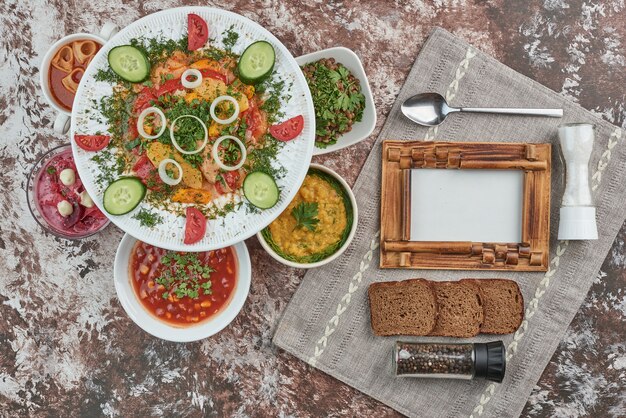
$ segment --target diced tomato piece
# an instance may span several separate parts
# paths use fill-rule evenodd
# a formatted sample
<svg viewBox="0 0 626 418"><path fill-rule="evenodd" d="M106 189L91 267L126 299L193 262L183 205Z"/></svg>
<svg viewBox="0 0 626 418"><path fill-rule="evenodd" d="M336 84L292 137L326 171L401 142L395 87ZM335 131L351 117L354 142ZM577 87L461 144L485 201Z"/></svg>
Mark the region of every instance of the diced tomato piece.
<svg viewBox="0 0 626 418"><path fill-rule="evenodd" d="M201 69L200 72L204 78L205 77L216 79L222 81L226 84L228 84L226 75L217 71L210 69Z"/></svg>
<svg viewBox="0 0 626 418"><path fill-rule="evenodd" d="M266 113L260 109L256 100L249 100L249 108L244 112L244 116L247 127L246 132L246 139L251 139L255 141L257 140L266 133L268 126Z"/></svg>
<svg viewBox="0 0 626 418"><path fill-rule="evenodd" d="M145 155L142 155L137 161L133 167L133 170L135 173L146 186L148 188L152 190L158 190L162 188L164 184L159 175L157 169L153 165L149 158Z"/></svg>
<svg viewBox="0 0 626 418"><path fill-rule="evenodd" d="M84 150L89 151L98 151L103 149L109 144L110 140L110 136L106 135L85 135L75 134L74 138L78 146Z"/></svg>
<svg viewBox="0 0 626 418"><path fill-rule="evenodd" d="M220 175L223 179L226 187L221 180L217 180L214 185L217 192L222 195L237 189L241 187L241 176L239 171L228 171L224 173L220 173Z"/></svg>
<svg viewBox="0 0 626 418"><path fill-rule="evenodd" d="M151 106L151 102L156 101L157 97L155 96L154 91L150 88L144 87L138 95L133 105L133 110L134 114L138 116L142 111Z"/></svg>
<svg viewBox="0 0 626 418"><path fill-rule="evenodd" d="M270 134L276 139L283 142L291 140L295 138L302 132L304 125L304 119L302 115L299 115L281 123L276 125L274 125L269 128Z"/></svg>
<svg viewBox="0 0 626 418"><path fill-rule="evenodd" d="M184 89L180 77L176 79L172 79L168 80L159 87L155 94L159 98L164 95L171 93L175 91Z"/></svg>
<svg viewBox="0 0 626 418"><path fill-rule="evenodd" d="M184 241L185 244L193 244L201 240L204 236L206 231L207 223L206 219L202 213L198 209L194 207L187 207L186 212L185 234Z"/></svg>
<svg viewBox="0 0 626 418"><path fill-rule="evenodd" d="M188 49L191 51L197 50L205 45L208 39L209 35L208 26L206 22L199 16L195 14L188 14Z"/></svg>

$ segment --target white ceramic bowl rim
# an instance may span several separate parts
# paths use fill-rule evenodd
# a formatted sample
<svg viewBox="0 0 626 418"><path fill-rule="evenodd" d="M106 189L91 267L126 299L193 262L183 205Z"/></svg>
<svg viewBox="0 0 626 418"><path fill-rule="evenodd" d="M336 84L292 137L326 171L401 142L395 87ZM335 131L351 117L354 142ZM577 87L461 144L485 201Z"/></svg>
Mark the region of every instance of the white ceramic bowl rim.
<svg viewBox="0 0 626 418"><path fill-rule="evenodd" d="M340 256L348 248L356 233L358 222L358 208L355 197L350 187L344 179L337 173L333 170L320 164L311 163L308 169L317 169L329 174L338 180L348 195L353 208L353 223L349 234L343 245L333 254L326 258L314 263L300 263L287 260L282 257L275 252L266 241L261 232L257 233L257 237L261 245L269 255L281 263L291 267L307 269L320 267L331 262Z"/></svg>
<svg viewBox="0 0 626 418"><path fill-rule="evenodd" d="M138 299L130 281L129 270L130 254L137 240L129 234L125 234L118 247L114 265L114 281L118 299L129 317L138 326L151 335L165 340L177 342L189 342L207 338L219 332L231 323L241 310L247 298L251 282L251 266L249 254L243 241L232 246L235 251L238 263L238 274L237 283L230 301L223 309L211 318L189 327L175 327L157 319L146 310Z"/></svg>

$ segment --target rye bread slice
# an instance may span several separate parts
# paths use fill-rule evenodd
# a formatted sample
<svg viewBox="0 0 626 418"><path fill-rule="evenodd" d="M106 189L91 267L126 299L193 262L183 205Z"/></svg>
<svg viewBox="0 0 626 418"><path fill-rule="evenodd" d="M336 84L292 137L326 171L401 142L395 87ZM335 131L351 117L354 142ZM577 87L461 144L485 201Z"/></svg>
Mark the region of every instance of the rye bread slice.
<svg viewBox="0 0 626 418"><path fill-rule="evenodd" d="M480 287L483 297L483 306L485 317L484 321L479 332L491 334L507 334L515 332L521 324L524 316L524 302L522 294L518 285L515 281L504 279L465 279L460 282L472 282Z"/></svg>
<svg viewBox="0 0 626 418"><path fill-rule="evenodd" d="M484 319L484 314L480 289L477 285L470 281L460 282L451 281L449 282L433 282L437 301L438 311L438 315L435 327L430 334L433 336L468 337L476 336L479 332Z"/></svg>
<svg viewBox="0 0 626 418"><path fill-rule="evenodd" d="M433 287L429 281L422 279L411 279L402 281L372 283L368 289L371 317L371 325L375 334L380 336L399 335L410 335L421 336L428 335L433 329L436 323L437 311L436 299Z"/></svg>

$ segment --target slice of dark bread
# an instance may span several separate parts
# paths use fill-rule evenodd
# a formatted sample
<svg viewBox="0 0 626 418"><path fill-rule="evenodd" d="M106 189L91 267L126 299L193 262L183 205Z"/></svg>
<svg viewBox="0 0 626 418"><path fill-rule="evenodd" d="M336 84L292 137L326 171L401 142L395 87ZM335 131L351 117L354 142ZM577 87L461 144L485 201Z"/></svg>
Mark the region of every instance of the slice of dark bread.
<svg viewBox="0 0 626 418"><path fill-rule="evenodd" d="M469 281L463 282L433 282L437 301L438 313L436 324L430 335L435 336L466 337L471 337L478 334L484 319L484 313L482 303L482 297L480 289L477 285Z"/></svg>
<svg viewBox="0 0 626 418"><path fill-rule="evenodd" d="M479 332L493 334L507 334L515 332L521 324L524 316L524 302L522 294L518 285L515 281L504 279L464 279L460 282L472 282L480 287L483 297L483 306L485 317L484 321Z"/></svg>
<svg viewBox="0 0 626 418"><path fill-rule="evenodd" d="M374 283L370 285L368 289L371 317L371 325L374 333L380 336L399 335L410 335L421 336L428 335L434 328L437 316L437 306L433 287L429 281L422 279L410 279L410 280Z"/></svg>

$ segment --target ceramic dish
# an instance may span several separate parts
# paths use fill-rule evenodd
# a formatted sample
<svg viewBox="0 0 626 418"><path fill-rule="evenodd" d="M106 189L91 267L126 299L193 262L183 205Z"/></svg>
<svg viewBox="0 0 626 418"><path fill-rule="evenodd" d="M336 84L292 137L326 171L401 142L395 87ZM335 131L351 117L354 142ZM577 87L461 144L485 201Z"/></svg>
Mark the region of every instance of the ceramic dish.
<svg viewBox="0 0 626 418"><path fill-rule="evenodd" d="M295 60L278 39L255 22L232 12L206 7L183 7L158 12L140 19L123 29L102 47L85 72L77 92L72 114L71 137L77 133L92 135L98 132L107 133L109 128L102 120L101 113L94 102L112 94L112 84L95 80L98 70L108 70L107 54L114 47L127 44L137 37L181 39L187 35L187 20L190 13L197 14L205 20L209 28L209 37L220 44L230 27L240 35L232 50L239 55L253 42L263 40L269 42L275 49L275 65L272 70L275 76L284 80L287 86L291 86L289 99L282 102L280 109L284 112L284 120L301 114L304 119L304 129L296 139L285 143L276 156L272 164L280 164L284 169L284 176L275 180L281 191L278 202L269 209L251 212L246 204L240 204L244 198L237 192L231 201L234 210L207 223L207 232L201 240L193 244L184 244L185 217L175 213L183 212L188 204L179 204L175 211L162 210L144 200L133 210L123 215L108 217L121 229L143 241L158 247L178 251L205 251L229 246L246 239L265 227L279 215L293 198L304 179L314 146L315 122L312 100L305 79ZM103 196L106 185L96 180L103 175L103 170L91 158L104 153L84 151L72 141L73 150L78 170L87 190L100 209L104 209ZM144 225L134 215L143 210L157 210L163 222L152 227ZM216 199L215 207L221 209L227 202ZM114 165L116 159L110 158L107 164Z"/></svg>
<svg viewBox="0 0 626 418"><path fill-rule="evenodd" d="M307 263L298 262L286 259L275 251L267 240L263 233L269 231L266 229L257 233L257 237L261 245L270 256L281 263L291 267L301 268L306 269L319 267L331 262L340 256L350 244L355 235L358 222L358 209L354 194L345 180L339 174L328 168L318 164L311 164L309 169L317 170L329 175L339 183L345 192L351 205L352 213L352 223L349 232L342 245L333 253L325 258L315 262Z"/></svg>
<svg viewBox="0 0 626 418"><path fill-rule="evenodd" d="M26 189L28 209L35 220L43 229L52 234L61 238L75 240L86 238L99 232L111 222L100 213L97 213L98 217L90 220L88 224L82 219L70 228L63 227L63 219L57 215L55 206L57 201L46 202L54 199L59 200L64 200L56 193L52 193L49 189L49 185L44 186L42 182L48 174L44 171L54 160L71 158L71 148L69 144L65 144L54 148L46 153L35 163L28 176ZM40 186L44 187L49 190L45 191L46 196L41 196ZM81 210L86 211L86 207L82 207ZM76 179L80 183L80 177ZM53 175L57 175L56 171ZM93 208L89 211L97 209Z"/></svg>
<svg viewBox="0 0 626 418"><path fill-rule="evenodd" d="M212 316L197 324L181 327L174 326L158 319L146 310L138 298L131 282L130 271L131 252L137 240L126 233L120 243L117 251L114 266L114 281L117 294L121 304L128 315L138 326L151 335L168 341L183 342L195 341L209 337L224 329L235 318L242 308L248 295L251 281L251 267L249 255L246 247L243 241L232 246L236 254L238 276L236 280L236 286L228 303L219 311Z"/></svg>
<svg viewBox="0 0 626 418"><path fill-rule="evenodd" d="M39 69L40 75L40 86L45 97L48 102L57 112L53 127L56 133L65 133L69 130L71 113L68 109L61 107L52 94L49 79L49 73L53 57L61 47L77 40L89 40L94 41L100 46L107 42L108 39L116 33L118 29L116 25L111 22L107 22L103 26L97 36L90 33L79 33L68 35L54 43L45 54Z"/></svg>
<svg viewBox="0 0 626 418"><path fill-rule="evenodd" d="M376 125L377 117L372 94L364 68L358 56L350 49L343 47L335 47L318 51L295 58L299 66L300 66L326 58L333 58L339 63L343 64L360 82L362 92L365 97L365 107L361 121L354 123L351 131L340 136L336 143L325 148L320 148L316 146L313 151L313 155L320 155L340 150L355 144L367 138L373 131Z"/></svg>

